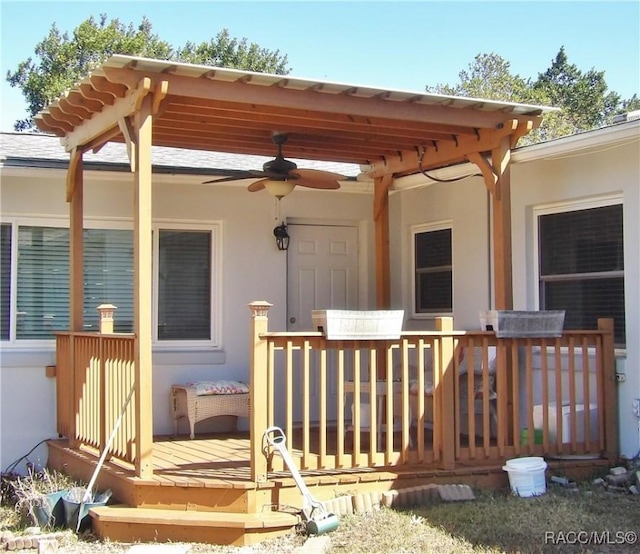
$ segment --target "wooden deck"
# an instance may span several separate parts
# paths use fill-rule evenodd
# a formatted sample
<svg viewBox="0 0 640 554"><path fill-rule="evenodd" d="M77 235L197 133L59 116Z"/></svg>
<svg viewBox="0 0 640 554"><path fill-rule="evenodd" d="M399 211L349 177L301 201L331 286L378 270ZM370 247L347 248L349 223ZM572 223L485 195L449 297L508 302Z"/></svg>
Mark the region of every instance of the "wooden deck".
<svg viewBox="0 0 640 554"><path fill-rule="evenodd" d="M291 531L297 525L303 497L279 454L265 451L264 431L275 424L281 426L287 438L288 449L313 496L322 501L346 495L404 489L418 485L458 483L484 488L507 488L508 476L501 468L509 458L544 455L551 472L576 479L592 477L599 467L614 463L618 456L616 387L612 320L599 320L597 331L566 331L554 338L499 338L489 331L454 331L451 318L439 318L436 332L404 332L399 340L328 340L320 333L269 333L264 304L254 303L252 323L253 348L250 378L249 433L153 438L151 405L141 406L143 374L134 362L135 336L76 333L58 333L56 378L58 433L68 439L50 442L49 466L89 482L102 451L110 456L99 472L98 490L111 489L118 504L91 509L95 531L103 537L124 541L192 541L243 546Z"/></svg>
<svg viewBox="0 0 640 554"><path fill-rule="evenodd" d="M198 435L194 441L185 436L173 437L155 437L153 445L153 478L147 479L136 478L134 466L114 461L106 461L99 473L98 490L112 489L115 503L91 510L94 529L101 537L116 541L194 541L215 544L246 545L291 532L299 521L296 511L302 506L302 497L287 469L269 472L267 482L252 482L250 474L250 440L247 432L234 434ZM480 488L498 489L508 487L508 476L502 469L503 462L496 464L495 459L485 462L457 466L455 470L444 470L424 464L374 468L360 468L301 471L302 475L313 496L320 500L328 500L344 494L359 494L365 492L382 492L427 484L463 483ZM97 453L88 448L73 449L65 439L49 442L49 467L63 471L86 482L91 478L98 461ZM607 460L580 460L549 461L549 472L558 471L575 479L588 478L607 464ZM301 456L301 451L293 449L292 457Z"/></svg>

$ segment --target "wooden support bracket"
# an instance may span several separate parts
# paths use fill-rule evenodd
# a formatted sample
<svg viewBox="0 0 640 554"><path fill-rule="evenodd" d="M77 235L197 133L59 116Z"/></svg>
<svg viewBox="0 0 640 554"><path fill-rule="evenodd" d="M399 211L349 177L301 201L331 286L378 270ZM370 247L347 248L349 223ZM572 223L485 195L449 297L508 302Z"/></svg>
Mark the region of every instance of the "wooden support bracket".
<svg viewBox="0 0 640 554"><path fill-rule="evenodd" d="M127 153L129 160L131 172L135 172L136 168L136 156L135 152L136 144L136 134L133 125L129 116L118 119L118 126L125 140L127 149Z"/></svg>
<svg viewBox="0 0 640 554"><path fill-rule="evenodd" d="M481 171L486 187L492 195L495 195L497 191L496 184L498 180L498 176L492 165L478 152L468 153L466 157L468 160L478 166Z"/></svg>

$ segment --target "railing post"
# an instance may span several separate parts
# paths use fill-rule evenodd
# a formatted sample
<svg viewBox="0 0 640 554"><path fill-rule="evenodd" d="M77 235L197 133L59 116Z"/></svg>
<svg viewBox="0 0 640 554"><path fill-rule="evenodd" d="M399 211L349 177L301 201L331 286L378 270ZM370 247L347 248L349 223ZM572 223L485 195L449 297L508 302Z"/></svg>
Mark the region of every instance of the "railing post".
<svg viewBox="0 0 640 554"><path fill-rule="evenodd" d="M101 304L96 308L100 315L99 330L100 334L113 334L114 324L114 311L118 308L114 305L110 304Z"/></svg>
<svg viewBox="0 0 640 554"><path fill-rule="evenodd" d="M603 372L604 406L599 406L599 409L604 409L605 439L605 451L607 458L611 461L616 460L619 454L618 417L618 401L615 360L614 331L614 319L602 318L597 321L598 329L602 334L602 366Z"/></svg>
<svg viewBox="0 0 640 554"><path fill-rule="evenodd" d="M250 387L250 421L251 479L255 482L263 482L267 480L267 459L263 451L263 434L266 429L267 421L267 399L266 395L268 380L268 348L267 341L260 336L268 331L268 310L273 305L265 301L256 301L249 304L252 318L251 329Z"/></svg>
<svg viewBox="0 0 640 554"><path fill-rule="evenodd" d="M441 411L440 432L442 444L442 463L443 469L453 469L455 465L455 426L455 396L456 392L454 375L455 371L454 364L454 337L450 335L441 336L440 360L435 361L442 364L442 380L440 384ZM436 331L448 333L453 331L453 317L438 317L436 321Z"/></svg>

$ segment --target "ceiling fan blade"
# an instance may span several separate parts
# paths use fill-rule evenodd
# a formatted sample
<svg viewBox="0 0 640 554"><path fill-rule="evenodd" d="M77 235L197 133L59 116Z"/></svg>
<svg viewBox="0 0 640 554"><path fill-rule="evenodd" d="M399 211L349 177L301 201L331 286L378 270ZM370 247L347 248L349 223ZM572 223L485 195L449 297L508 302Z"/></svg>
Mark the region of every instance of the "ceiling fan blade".
<svg viewBox="0 0 640 554"><path fill-rule="evenodd" d="M248 186L248 191L253 192L262 191L265 187L265 183L266 179L264 179L255 182Z"/></svg>
<svg viewBox="0 0 640 554"><path fill-rule="evenodd" d="M203 182L202 184L218 183L238 181L245 179L251 179L267 177L268 176L264 171L256 170L249 170L245 171L242 171L233 176L222 176L218 179L214 179Z"/></svg>
<svg viewBox="0 0 640 554"><path fill-rule="evenodd" d="M289 178L295 181L296 185L303 186L309 188L331 190L339 189L340 187L338 180L347 178L344 176L339 174L326 171L309 169L297 169L297 170L290 172Z"/></svg>

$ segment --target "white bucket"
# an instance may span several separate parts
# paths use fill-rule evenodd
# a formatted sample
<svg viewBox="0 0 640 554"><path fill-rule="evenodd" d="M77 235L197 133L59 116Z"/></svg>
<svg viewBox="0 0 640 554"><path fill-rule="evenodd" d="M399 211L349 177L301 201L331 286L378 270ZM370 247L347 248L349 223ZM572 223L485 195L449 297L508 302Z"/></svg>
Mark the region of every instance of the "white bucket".
<svg viewBox="0 0 640 554"><path fill-rule="evenodd" d="M547 465L543 458L539 457L526 457L507 460L506 464L502 469L507 471L512 492L521 497L527 497L541 495L546 493L546 483L545 472Z"/></svg>

